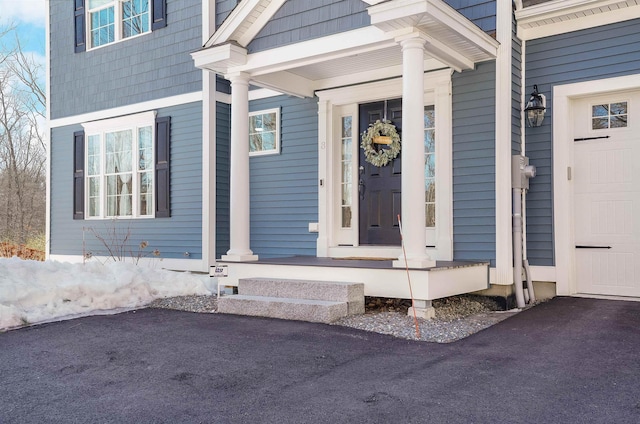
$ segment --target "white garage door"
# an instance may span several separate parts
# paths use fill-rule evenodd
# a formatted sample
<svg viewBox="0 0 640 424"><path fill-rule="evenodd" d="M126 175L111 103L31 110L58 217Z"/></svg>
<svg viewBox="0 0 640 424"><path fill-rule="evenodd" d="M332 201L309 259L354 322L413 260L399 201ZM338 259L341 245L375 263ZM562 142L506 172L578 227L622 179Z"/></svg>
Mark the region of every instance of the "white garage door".
<svg viewBox="0 0 640 424"><path fill-rule="evenodd" d="M580 293L623 296L640 296L640 91L587 98L574 102L574 166L573 170L575 215L574 220L577 289Z"/></svg>

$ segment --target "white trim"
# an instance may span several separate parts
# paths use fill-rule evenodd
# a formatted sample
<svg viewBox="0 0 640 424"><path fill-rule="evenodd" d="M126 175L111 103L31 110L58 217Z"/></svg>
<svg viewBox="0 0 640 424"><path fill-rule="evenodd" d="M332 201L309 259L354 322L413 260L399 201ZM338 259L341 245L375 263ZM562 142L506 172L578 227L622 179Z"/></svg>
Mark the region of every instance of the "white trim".
<svg viewBox="0 0 640 424"><path fill-rule="evenodd" d="M254 89L249 91L249 101L271 98L286 94L275 90L267 89L261 88L263 89ZM215 101L220 103L231 104L231 94L223 93L216 91L215 96ZM205 70L202 72L206 72L212 75L216 75L214 74Z"/></svg>
<svg viewBox="0 0 640 424"><path fill-rule="evenodd" d="M88 157L89 153L88 144L90 136L99 136L100 150L100 172L96 175L89 175L86 170L84 177L84 214L85 220L101 220L118 218L133 219L149 219L155 217L155 211L148 215L143 215L139 209L139 180L140 171L136 165L139 161L140 140L138 129L143 128L151 128L152 153L150 157L155 158L155 126L156 110L133 115L90 122L82 124L85 132L84 139L85 151L84 162L84 169L88 170ZM107 215L107 192L106 145L106 134L119 131L130 131L132 135L131 158L132 167L131 171L131 215ZM89 194L90 186L88 181L92 177L98 177L100 181L100 202L98 215L90 216L89 211L90 198ZM155 194L156 182L154 176L153 189L151 204L155 204ZM144 170L155 174L155 161L152 161L152 168Z"/></svg>
<svg viewBox="0 0 640 424"><path fill-rule="evenodd" d="M84 122L81 124L88 136L89 135L106 131L115 131L122 128L126 129L137 126L142 122L144 122L146 127L148 125L153 125L156 115L156 111L148 111L146 112L96 121Z"/></svg>
<svg viewBox="0 0 640 424"><path fill-rule="evenodd" d="M50 27L50 0L45 0L46 15L45 26L45 55L46 59L45 74L46 112L45 142L46 148L46 187L45 191L46 195L45 204L45 257L49 258L50 253L51 217L51 133L50 103L51 85L51 59L50 54L51 50Z"/></svg>
<svg viewBox="0 0 640 424"><path fill-rule="evenodd" d="M215 264L216 254L216 224L217 220L216 211L216 103L216 75L202 69L203 86L202 95L202 212L202 250L203 266ZM215 26L215 0L203 0L202 5L202 34L203 44L207 40L210 33Z"/></svg>
<svg viewBox="0 0 640 424"><path fill-rule="evenodd" d="M280 142L281 122L280 124L281 116L280 118L281 112L279 107L270 109L253 111L248 114L249 122L250 122L252 117L260 115L276 114L275 121L276 125L275 134L275 144L274 149L266 150L255 151L251 151L251 148L249 144L249 156L252 157L258 156L277 155L281 154ZM247 129L249 132L249 127Z"/></svg>
<svg viewBox="0 0 640 424"><path fill-rule="evenodd" d="M203 100L203 95L202 91L173 96L119 107L92 112L61 118L54 119L49 121L49 128L55 128L87 122L106 119L114 117L133 114L155 109L180 105L197 102Z"/></svg>
<svg viewBox="0 0 640 424"><path fill-rule="evenodd" d="M201 259L185 259L161 258L140 258L138 264L141 266L145 266L151 268L158 268L170 270L200 272L209 272L209 265ZM68 255L52 254L48 259L53 261L66 262L74 264L86 262L82 255ZM103 262L107 262L111 260L111 258L95 256L94 259Z"/></svg>
<svg viewBox="0 0 640 424"><path fill-rule="evenodd" d="M205 42L205 47L209 47L226 42L233 39L241 45L246 46L281 7L286 0L246 0L238 3L216 32Z"/></svg>
<svg viewBox="0 0 640 424"><path fill-rule="evenodd" d="M553 171L555 258L557 277L557 295L571 295L577 293L575 269L575 237L572 222L574 212L573 195L573 182L567 179L567 169L574 164L572 144L566 141L572 139L573 131L573 119L571 103L572 99L618 91L636 89L640 88L640 74L555 86L553 92L553 150L554 154Z"/></svg>
<svg viewBox="0 0 640 424"><path fill-rule="evenodd" d="M319 193L319 229L317 251L318 257L341 256L348 251L347 256L364 256L379 257L398 252L397 247L352 247L338 246L339 241L336 236L336 217L334 197L339 195L335 183L336 174L331 167L335 164L334 123L338 122L339 110L344 106L353 106L362 103L402 97L402 77L389 80L369 83L317 92L319 100L319 178L321 182ZM427 249L431 258L439 260L453 260L452 151L452 125L451 68L424 74L425 104L435 104L436 112L436 190L438 194L436 202L436 249ZM358 229L356 204L353 210L354 228ZM357 110L353 125L357 128ZM359 148L359 142L354 144Z"/></svg>
<svg viewBox="0 0 640 424"><path fill-rule="evenodd" d="M153 4L152 0L146 0L148 3L148 23L149 27L147 31L127 37L123 37L123 14L121 4L124 0L111 0L111 5L109 6L105 4L99 7L93 9L89 9L89 3L85 2L84 18L85 20L85 39L86 51L91 51L145 35L152 32L153 20ZM106 9L107 7L114 7L114 40L97 46L91 46L91 10L97 11L97 13L102 9Z"/></svg>
<svg viewBox="0 0 640 424"><path fill-rule="evenodd" d="M511 0L498 0L496 21L497 29L497 38L500 44L496 61L496 93L495 116L496 120L495 133L495 178L496 214L495 218L496 244L496 284L507 285L513 283L513 276L512 265L513 257L511 216L512 210L511 169L512 141L511 136L511 125L512 101L511 97L512 71L512 38L512 27Z"/></svg>
<svg viewBox="0 0 640 424"><path fill-rule="evenodd" d="M518 24L517 33L519 38L523 40L529 40L581 30L625 21L640 18L640 7L634 0L556 0L514 11Z"/></svg>

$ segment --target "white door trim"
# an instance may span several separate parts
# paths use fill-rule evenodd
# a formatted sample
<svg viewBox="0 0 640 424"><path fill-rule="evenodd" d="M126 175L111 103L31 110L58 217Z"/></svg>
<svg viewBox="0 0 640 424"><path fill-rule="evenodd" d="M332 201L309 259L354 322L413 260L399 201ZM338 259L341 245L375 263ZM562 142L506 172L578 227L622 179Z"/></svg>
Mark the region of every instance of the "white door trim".
<svg viewBox="0 0 640 424"><path fill-rule="evenodd" d="M640 74L556 86L553 90L553 146L554 158L553 165L555 262L556 268L556 290L558 295L572 295L577 293L575 266L575 238L572 220L574 214L573 183L569 178L569 169L573 169L574 163L572 143L568 142L573 139L573 111L571 105L571 100L576 98L613 92L640 89Z"/></svg>
<svg viewBox="0 0 640 424"><path fill-rule="evenodd" d="M334 180L337 174L333 168L336 153L333 140L336 133L332 127L338 120L339 108L343 106L374 101L402 97L402 78L390 80L382 81L336 89L321 91L317 93L319 100L319 196L319 229L317 251L318 257L333 256L342 256L347 249L339 247L335 236L336 216L334 197L337 196ZM427 250L433 259L442 260L453 260L453 217L452 194L452 120L451 69L424 73L425 101L436 106L436 166L437 172L436 189L437 193L436 210L436 248ZM380 256L379 249L373 248L370 252L372 256ZM366 248L361 247L358 255L364 256ZM353 144L359 146L359 141ZM354 215L358 212L355 208Z"/></svg>

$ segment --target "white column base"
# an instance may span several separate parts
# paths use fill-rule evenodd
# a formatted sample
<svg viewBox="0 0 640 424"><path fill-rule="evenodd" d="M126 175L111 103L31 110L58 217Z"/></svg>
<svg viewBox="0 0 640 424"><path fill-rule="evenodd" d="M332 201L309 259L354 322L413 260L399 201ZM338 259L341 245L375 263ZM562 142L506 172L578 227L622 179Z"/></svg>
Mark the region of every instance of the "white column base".
<svg viewBox="0 0 640 424"><path fill-rule="evenodd" d="M259 259L258 255L248 254L229 254L225 255L222 255L221 258L222 261L231 262L245 262L256 261Z"/></svg>
<svg viewBox="0 0 640 424"><path fill-rule="evenodd" d="M408 309L408 315L414 317L414 309L416 318L431 319L435 318L435 309L432 305L431 300L414 300L413 302L415 306Z"/></svg>
<svg viewBox="0 0 640 424"><path fill-rule="evenodd" d="M400 258L394 261L393 262L393 268L416 268L420 269L427 268L431 268L436 266L436 261L431 259L432 258L408 258L406 262L405 262L404 258Z"/></svg>

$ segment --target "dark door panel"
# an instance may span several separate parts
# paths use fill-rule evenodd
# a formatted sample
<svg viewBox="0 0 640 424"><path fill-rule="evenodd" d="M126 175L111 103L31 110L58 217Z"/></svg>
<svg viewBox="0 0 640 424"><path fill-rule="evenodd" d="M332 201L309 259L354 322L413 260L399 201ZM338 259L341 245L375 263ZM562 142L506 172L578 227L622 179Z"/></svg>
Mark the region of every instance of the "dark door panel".
<svg viewBox="0 0 640 424"><path fill-rule="evenodd" d="M400 245L400 237L397 219L397 215L400 214L401 196L401 153L390 163L383 167L377 167L366 162L362 149L360 149L360 176L361 181L359 229L359 241L361 245ZM385 102L377 102L360 105L359 110L360 134L367 130L369 124L384 118ZM402 116L401 99L387 100L386 111L387 120L393 123L401 135Z"/></svg>

